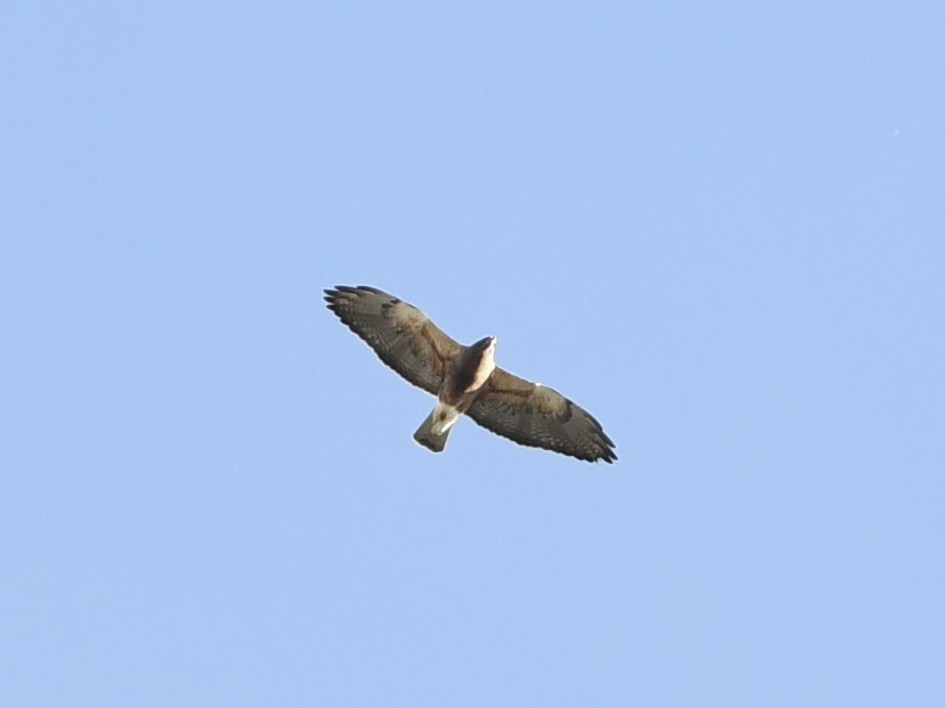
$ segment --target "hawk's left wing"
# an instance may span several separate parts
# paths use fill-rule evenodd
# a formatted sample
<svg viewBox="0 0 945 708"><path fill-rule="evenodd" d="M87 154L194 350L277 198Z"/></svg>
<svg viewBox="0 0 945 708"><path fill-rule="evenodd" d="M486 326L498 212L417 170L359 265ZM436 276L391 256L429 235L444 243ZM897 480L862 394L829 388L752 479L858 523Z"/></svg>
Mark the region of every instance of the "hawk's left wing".
<svg viewBox="0 0 945 708"><path fill-rule="evenodd" d="M553 389L525 380L496 367L466 414L481 426L522 445L543 448L591 462L599 460L610 463L617 459L612 441L592 415Z"/></svg>
<svg viewBox="0 0 945 708"><path fill-rule="evenodd" d="M419 309L381 290L367 286L338 286L324 291L328 306L347 326L373 349L380 359L411 383L433 394L437 394L450 361L460 351L460 345L443 332Z"/></svg>

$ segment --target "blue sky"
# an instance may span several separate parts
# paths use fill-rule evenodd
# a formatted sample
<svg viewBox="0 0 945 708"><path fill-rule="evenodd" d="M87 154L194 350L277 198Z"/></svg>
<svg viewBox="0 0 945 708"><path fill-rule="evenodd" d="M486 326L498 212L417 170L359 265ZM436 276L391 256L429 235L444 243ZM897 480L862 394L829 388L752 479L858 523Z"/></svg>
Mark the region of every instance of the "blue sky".
<svg viewBox="0 0 945 708"><path fill-rule="evenodd" d="M6 2L0 10L0 387L0 703L7 705L801 706L942 705L945 700L945 13L941 3L511 3L107 4ZM507 442L462 419L444 455L432 455L410 440L433 400L394 376L322 306L322 287L370 283L417 305L460 342L497 334L500 366L557 388L596 414L617 444L618 464L595 466Z"/></svg>

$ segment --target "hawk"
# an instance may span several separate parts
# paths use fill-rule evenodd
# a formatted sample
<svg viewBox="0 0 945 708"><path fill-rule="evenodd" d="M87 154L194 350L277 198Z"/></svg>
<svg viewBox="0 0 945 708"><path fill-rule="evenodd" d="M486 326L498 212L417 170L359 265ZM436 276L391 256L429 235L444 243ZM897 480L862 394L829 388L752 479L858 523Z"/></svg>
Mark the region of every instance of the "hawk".
<svg viewBox="0 0 945 708"><path fill-rule="evenodd" d="M382 361L412 384L438 397L434 409L414 434L415 441L434 452L443 452L453 424L464 414L484 428L522 445L542 448L591 462L600 460L610 464L617 459L613 443L593 416L572 401L551 388L525 380L495 366L496 336L486 337L469 346L460 345L441 330L419 309L381 290L366 286L337 286L324 291L327 306L341 321L370 346Z"/></svg>

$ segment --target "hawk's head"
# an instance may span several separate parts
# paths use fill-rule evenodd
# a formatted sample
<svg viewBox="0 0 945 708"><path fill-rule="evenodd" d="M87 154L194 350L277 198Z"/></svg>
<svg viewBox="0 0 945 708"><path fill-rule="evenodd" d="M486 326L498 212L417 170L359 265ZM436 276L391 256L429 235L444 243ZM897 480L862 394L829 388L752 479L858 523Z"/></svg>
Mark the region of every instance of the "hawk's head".
<svg viewBox="0 0 945 708"><path fill-rule="evenodd" d="M495 350L497 339L495 336L488 336L478 341L469 347L469 350L472 355L471 360L474 368L472 368L473 374L471 384L465 389L467 392L478 389L488 378L495 368Z"/></svg>

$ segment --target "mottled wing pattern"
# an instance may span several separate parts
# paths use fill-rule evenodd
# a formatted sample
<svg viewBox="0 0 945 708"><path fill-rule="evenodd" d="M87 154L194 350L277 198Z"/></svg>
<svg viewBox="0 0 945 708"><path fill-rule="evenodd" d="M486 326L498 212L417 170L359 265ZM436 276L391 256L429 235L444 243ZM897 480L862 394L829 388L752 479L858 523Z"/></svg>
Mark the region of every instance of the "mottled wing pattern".
<svg viewBox="0 0 945 708"><path fill-rule="evenodd" d="M371 347L382 361L411 383L435 395L439 390L448 361L459 352L460 346L440 329L419 309L383 291L367 286L338 286L324 291L328 306L348 327Z"/></svg>
<svg viewBox="0 0 945 708"><path fill-rule="evenodd" d="M582 408L553 389L530 382L497 367L466 414L478 424L497 434L523 445L543 448L588 461L602 460L610 464L617 459L612 441L595 418Z"/></svg>

